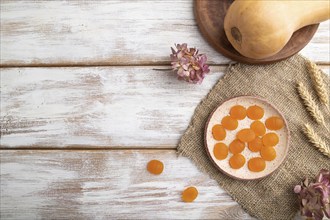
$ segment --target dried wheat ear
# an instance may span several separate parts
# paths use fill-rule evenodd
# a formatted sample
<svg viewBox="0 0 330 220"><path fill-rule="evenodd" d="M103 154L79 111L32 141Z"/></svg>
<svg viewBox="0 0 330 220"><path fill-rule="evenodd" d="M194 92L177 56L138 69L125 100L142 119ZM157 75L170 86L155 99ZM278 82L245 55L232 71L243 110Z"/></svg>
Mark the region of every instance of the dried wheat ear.
<svg viewBox="0 0 330 220"><path fill-rule="evenodd" d="M321 153L330 158L330 149L326 144L321 138L313 129L309 124L305 124L303 128L303 131L305 135L306 135L309 140L309 142L313 144Z"/></svg>
<svg viewBox="0 0 330 220"><path fill-rule="evenodd" d="M312 97L308 90L302 82L300 82L297 87L298 93L302 100L307 110L315 121L319 124L322 125L329 131L329 130L326 125L325 122L323 115L315 101Z"/></svg>
<svg viewBox="0 0 330 220"><path fill-rule="evenodd" d="M326 87L326 85L322 77L321 71L317 66L316 64L310 61L308 61L307 65L309 72L310 78L312 79L314 88L320 100L320 102L326 106L329 112L329 94L330 94Z"/></svg>

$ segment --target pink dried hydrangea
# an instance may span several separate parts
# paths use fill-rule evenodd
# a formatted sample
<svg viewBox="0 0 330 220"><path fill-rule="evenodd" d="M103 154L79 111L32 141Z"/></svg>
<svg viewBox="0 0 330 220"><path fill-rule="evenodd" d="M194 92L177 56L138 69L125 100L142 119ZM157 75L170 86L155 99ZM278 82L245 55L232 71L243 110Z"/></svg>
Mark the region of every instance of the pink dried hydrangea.
<svg viewBox="0 0 330 220"><path fill-rule="evenodd" d="M325 214L326 218L330 218L330 174L329 170L322 169L316 178L315 182L308 183L308 178L302 184L294 186L294 192L298 194L299 201L300 203L301 215L317 220L321 220Z"/></svg>
<svg viewBox="0 0 330 220"><path fill-rule="evenodd" d="M172 62L171 63L173 70L177 72L179 80L180 78L190 83L198 84L202 83L203 80L206 74L210 72L209 67L206 63L208 57L204 54L198 54L198 50L195 48L188 48L186 43L181 44L175 44L177 51L171 47L172 53L170 56Z"/></svg>

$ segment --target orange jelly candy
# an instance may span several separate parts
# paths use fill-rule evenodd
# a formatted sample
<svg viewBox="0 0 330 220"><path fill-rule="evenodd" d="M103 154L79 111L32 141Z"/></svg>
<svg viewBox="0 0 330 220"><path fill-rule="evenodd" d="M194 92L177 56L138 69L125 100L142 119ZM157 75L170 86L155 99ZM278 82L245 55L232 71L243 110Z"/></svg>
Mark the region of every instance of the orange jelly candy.
<svg viewBox="0 0 330 220"><path fill-rule="evenodd" d="M223 143L219 143L215 144L213 151L214 155L218 160L222 160L226 158L228 154L228 149L227 145L226 145Z"/></svg>
<svg viewBox="0 0 330 220"><path fill-rule="evenodd" d="M260 137L256 137L255 139L249 142L248 141L248 146L249 150L253 151L251 152L256 152L260 151L263 146L263 143L261 138Z"/></svg>
<svg viewBox="0 0 330 220"><path fill-rule="evenodd" d="M189 187L185 189L182 193L182 200L185 202L192 202L197 198L198 194L198 190L194 187Z"/></svg>
<svg viewBox="0 0 330 220"><path fill-rule="evenodd" d="M238 126L238 122L235 118L234 120L231 116L226 116L222 119L221 123L224 128L228 130L235 130Z"/></svg>
<svg viewBox="0 0 330 220"><path fill-rule="evenodd" d="M265 122L266 127L270 130L277 130L281 129L284 125L284 121L280 118L276 116L271 116L273 117L268 118Z"/></svg>
<svg viewBox="0 0 330 220"><path fill-rule="evenodd" d="M147 170L151 173L157 175L161 174L163 172L164 166L162 162L158 160L152 160L148 162L147 166Z"/></svg>
<svg viewBox="0 0 330 220"><path fill-rule="evenodd" d="M266 164L265 160L260 157L254 157L249 160L248 165L249 170L251 170L253 172L258 172L262 171L266 168Z"/></svg>
<svg viewBox="0 0 330 220"><path fill-rule="evenodd" d="M276 157L276 152L274 148L269 146L266 146L262 147L262 148L260 152L261 157L265 160L267 161L271 161L275 159Z"/></svg>
<svg viewBox="0 0 330 220"><path fill-rule="evenodd" d="M233 106L230 110L230 116L235 119L239 120L243 120L246 116L246 108L240 105L235 105L237 106Z"/></svg>
<svg viewBox="0 0 330 220"><path fill-rule="evenodd" d="M229 159L229 163L232 168L234 169L238 169L242 167L245 163L246 159L245 158L242 154L238 153L240 154L235 154Z"/></svg>
<svg viewBox="0 0 330 220"><path fill-rule="evenodd" d="M257 120L257 121L252 122L250 126L250 128L254 131L257 136L261 136L265 134L266 132L266 128L264 124L260 121Z"/></svg>
<svg viewBox="0 0 330 220"><path fill-rule="evenodd" d="M249 142L255 139L256 136L253 130L251 129L243 129L239 131L236 136L237 136L238 139L243 142Z"/></svg>
<svg viewBox="0 0 330 220"><path fill-rule="evenodd" d="M264 170L266 166L265 160L259 157L254 157L256 158L251 158L248 162L248 169L253 172L259 172Z"/></svg>
<svg viewBox="0 0 330 220"><path fill-rule="evenodd" d="M266 146L274 146L278 144L279 140L279 138L277 134L275 133L268 133L262 137L262 141L265 147Z"/></svg>
<svg viewBox="0 0 330 220"><path fill-rule="evenodd" d="M241 141L237 139L236 139L232 141L229 146L229 149L232 154L236 154L240 153L244 150L245 146L245 144Z"/></svg>
<svg viewBox="0 0 330 220"><path fill-rule="evenodd" d="M264 109L262 107L255 105L254 106L250 106L247 110L247 115L250 119L254 120L258 120L262 118L264 115Z"/></svg>
<svg viewBox="0 0 330 220"><path fill-rule="evenodd" d="M215 140L220 140L218 141L224 140L226 136L226 132L222 125L218 124L217 124L213 126L212 130L212 134Z"/></svg>

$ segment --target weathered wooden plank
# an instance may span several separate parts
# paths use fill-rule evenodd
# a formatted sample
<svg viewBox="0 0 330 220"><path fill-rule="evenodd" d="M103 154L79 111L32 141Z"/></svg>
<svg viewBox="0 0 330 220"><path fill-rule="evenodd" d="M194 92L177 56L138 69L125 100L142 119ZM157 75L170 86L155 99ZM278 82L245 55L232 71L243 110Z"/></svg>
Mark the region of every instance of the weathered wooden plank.
<svg viewBox="0 0 330 220"><path fill-rule="evenodd" d="M30 65L34 66L45 65L123 65L164 64L169 62L170 47L175 43L185 42L200 49L200 51L207 54L211 64L227 64L229 60L218 53L206 42L199 32L193 14L193 1L189 0L150 1L146 0L132 1L128 0L124 1L26 1L9 0L1 2L0 65L7 66L19 66ZM330 59L329 38L329 21L323 23L310 43L302 52L305 56L309 57L317 62L329 64Z"/></svg>
<svg viewBox="0 0 330 220"><path fill-rule="evenodd" d="M155 71L151 65L146 67L107 67L69 68L9 68L1 70L1 106L0 110L1 134L0 144L2 148L25 147L64 147L93 148L97 147L124 148L128 147L147 148L156 146L160 148L176 148L179 139L187 127L196 106L224 73L225 67L211 67L211 74L207 76L201 85L192 85L185 82L176 80L175 74L170 71ZM330 72L329 66L322 66L326 73Z"/></svg>
<svg viewBox="0 0 330 220"><path fill-rule="evenodd" d="M107 218L116 219L251 219L230 196L206 175L198 171L188 158L178 157L174 150L144 150L76 151L54 150L50 151L10 150L1 150L1 180L0 219L101 219ZM184 188L193 185L199 189L199 195L195 202L189 204L181 201L181 193ZM146 165L148 161L155 158L164 162L165 168L163 173L158 176L150 174L146 171Z"/></svg>
<svg viewBox="0 0 330 220"><path fill-rule="evenodd" d="M325 64L329 65L330 63L330 44L329 46L330 38L330 20L327 21L322 23L321 23L318 30L312 39L300 53L305 56L319 64Z"/></svg>
<svg viewBox="0 0 330 220"><path fill-rule="evenodd" d="M162 148L175 148L180 137L187 127L196 106L223 74L225 67L211 67L211 74L206 77L201 85L193 85L176 79L176 75L171 71L165 71L153 70L152 66L144 67L109 67L69 68L9 68L1 70L1 147L118 147L122 148L129 147L145 147L156 146ZM159 68L169 68L164 66Z"/></svg>
<svg viewBox="0 0 330 220"><path fill-rule="evenodd" d="M67 147L84 148L125 148L129 147L146 148L154 147L163 148L176 148L178 141L188 125L195 108L217 81L224 73L225 67L211 67L211 74L207 76L201 85L192 85L185 82L176 80L175 74L170 71L155 71L151 65L146 67L107 67L69 68L9 68L1 70L1 103L0 107L1 136L0 143L2 148L16 148L20 147L29 148ZM326 73L330 72L329 66L322 66Z"/></svg>

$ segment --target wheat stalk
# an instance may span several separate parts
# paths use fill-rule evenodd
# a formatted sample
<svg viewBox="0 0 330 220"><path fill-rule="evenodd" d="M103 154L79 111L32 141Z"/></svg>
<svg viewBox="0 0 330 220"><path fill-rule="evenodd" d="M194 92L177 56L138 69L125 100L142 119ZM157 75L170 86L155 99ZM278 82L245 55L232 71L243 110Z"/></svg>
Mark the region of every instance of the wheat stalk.
<svg viewBox="0 0 330 220"><path fill-rule="evenodd" d="M305 124L303 130L304 134L308 137L310 143L312 143L319 151L325 155L330 158L330 148L326 146L326 143L322 140L320 136L317 135L317 134L309 124Z"/></svg>
<svg viewBox="0 0 330 220"><path fill-rule="evenodd" d="M304 105L305 105L307 110L314 119L318 124L322 125L329 131L325 124L325 121L321 111L319 110L318 106L307 89L302 82L299 82L297 87L299 95L303 101Z"/></svg>
<svg viewBox="0 0 330 220"><path fill-rule="evenodd" d="M313 82L314 88L322 104L323 103L327 108L329 112L329 93L327 90L321 74L321 70L318 68L316 64L310 61L308 61L308 67L310 76Z"/></svg>

